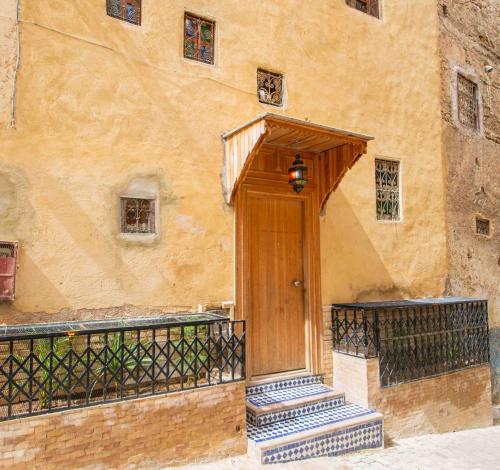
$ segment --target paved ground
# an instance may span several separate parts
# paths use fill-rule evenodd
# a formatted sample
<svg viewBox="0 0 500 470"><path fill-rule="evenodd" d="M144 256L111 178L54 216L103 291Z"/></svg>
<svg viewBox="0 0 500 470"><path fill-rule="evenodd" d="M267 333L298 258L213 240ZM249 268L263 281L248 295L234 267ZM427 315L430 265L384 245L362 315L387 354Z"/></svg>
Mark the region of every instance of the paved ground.
<svg viewBox="0 0 500 470"><path fill-rule="evenodd" d="M286 464L263 466L254 463L243 457L233 458L206 464L192 465L176 468L187 470L250 470L266 468L272 470L386 470L390 469L407 470L467 470L486 469L493 470L500 469L500 425L492 427L438 435L430 435L396 441L391 447L377 451L368 451L344 457L314 459Z"/></svg>

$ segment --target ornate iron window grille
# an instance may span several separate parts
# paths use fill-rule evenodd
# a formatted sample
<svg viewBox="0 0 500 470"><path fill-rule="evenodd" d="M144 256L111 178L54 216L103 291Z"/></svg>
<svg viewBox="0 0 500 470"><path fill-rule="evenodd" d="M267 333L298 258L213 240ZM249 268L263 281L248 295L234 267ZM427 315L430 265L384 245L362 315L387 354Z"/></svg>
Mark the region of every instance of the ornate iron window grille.
<svg viewBox="0 0 500 470"><path fill-rule="evenodd" d="M400 167L399 162L394 161L375 159L375 166L376 194L376 208L377 220L397 221L400 220Z"/></svg>
<svg viewBox="0 0 500 470"><path fill-rule="evenodd" d="M157 323L153 326L111 328L99 328L70 332L22 334L18 336L5 334L0 337L0 421L14 418L131 399L239 381L245 379L245 322L241 321L216 320L174 323Z"/></svg>
<svg viewBox="0 0 500 470"><path fill-rule="evenodd" d="M346 0L346 4L351 7L375 17L378 18L380 17L380 13L379 0Z"/></svg>
<svg viewBox="0 0 500 470"><path fill-rule="evenodd" d="M0 241L0 301L11 301L15 300L16 290L16 276L17 266L18 246L17 242Z"/></svg>
<svg viewBox="0 0 500 470"><path fill-rule="evenodd" d="M263 103L275 106L283 106L283 76L282 74L270 72L262 69L257 69L257 94L260 102Z"/></svg>
<svg viewBox="0 0 500 470"><path fill-rule="evenodd" d="M121 200L121 233L134 233L145 234L156 233L155 208L155 200L151 199L141 199L122 197Z"/></svg>
<svg viewBox="0 0 500 470"><path fill-rule="evenodd" d="M200 17L187 12L186 11L184 21L184 57L193 60L214 65L215 33L215 21Z"/></svg>
<svg viewBox="0 0 500 470"><path fill-rule="evenodd" d="M476 217L476 233L487 237L490 235L490 222L488 219L484 219L479 217Z"/></svg>
<svg viewBox="0 0 500 470"><path fill-rule="evenodd" d="M142 24L141 23L141 6L142 0L107 0L106 3L107 14L112 17L138 25Z"/></svg>
<svg viewBox="0 0 500 470"><path fill-rule="evenodd" d="M332 307L332 329L334 350L350 355L366 358L379 357L380 382L383 387L443 374L489 362L488 317L487 301L483 300L455 301L429 303L408 301L367 304L337 304Z"/></svg>
<svg viewBox="0 0 500 470"><path fill-rule="evenodd" d="M471 129L478 130L479 128L479 107L478 88L477 84L458 73L457 76L457 97L458 119L461 124Z"/></svg>

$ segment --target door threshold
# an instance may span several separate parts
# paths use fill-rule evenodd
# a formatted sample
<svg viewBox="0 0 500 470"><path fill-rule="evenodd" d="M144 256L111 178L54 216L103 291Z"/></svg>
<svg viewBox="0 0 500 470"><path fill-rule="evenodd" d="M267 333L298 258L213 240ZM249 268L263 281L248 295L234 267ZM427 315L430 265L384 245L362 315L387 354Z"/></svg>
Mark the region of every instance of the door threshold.
<svg viewBox="0 0 500 470"><path fill-rule="evenodd" d="M247 382L247 386L250 386L263 384L278 381L291 379L306 375L313 374L307 369L301 369L292 371L282 372L253 377Z"/></svg>

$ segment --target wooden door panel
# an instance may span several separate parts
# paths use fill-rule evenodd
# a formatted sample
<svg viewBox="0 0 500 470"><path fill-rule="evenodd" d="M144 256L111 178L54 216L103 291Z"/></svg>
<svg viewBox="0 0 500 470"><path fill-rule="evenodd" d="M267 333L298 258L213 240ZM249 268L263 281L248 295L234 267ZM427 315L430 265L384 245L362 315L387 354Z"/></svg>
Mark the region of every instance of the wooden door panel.
<svg viewBox="0 0 500 470"><path fill-rule="evenodd" d="M305 333L304 279L304 200L277 196L247 193L248 225L249 307L251 314L251 332L252 370L254 375L261 375L306 368ZM296 279L302 284L297 287L293 283Z"/></svg>

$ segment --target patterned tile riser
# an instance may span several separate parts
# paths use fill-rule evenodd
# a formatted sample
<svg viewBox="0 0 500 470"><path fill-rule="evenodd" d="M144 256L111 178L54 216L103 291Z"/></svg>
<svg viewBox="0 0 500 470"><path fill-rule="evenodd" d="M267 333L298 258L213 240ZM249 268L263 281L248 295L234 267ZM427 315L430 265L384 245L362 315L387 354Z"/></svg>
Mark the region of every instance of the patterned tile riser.
<svg viewBox="0 0 500 470"><path fill-rule="evenodd" d="M490 343L490 362L492 374L492 394L494 403L500 403L500 327L489 329Z"/></svg>
<svg viewBox="0 0 500 470"><path fill-rule="evenodd" d="M344 397L337 398L325 400L305 406L272 412L256 416L252 412L247 412L247 421L253 425L258 427L310 414L342 406L346 403Z"/></svg>
<svg viewBox="0 0 500 470"><path fill-rule="evenodd" d="M309 384L298 387L292 387L280 390L274 390L252 395L247 397L247 401L253 405L260 408L269 405L297 399L319 395L331 392L331 389L321 384Z"/></svg>
<svg viewBox="0 0 500 470"><path fill-rule="evenodd" d="M246 395L249 396L270 391L281 390L293 387L312 384L321 384L323 381L323 377L319 375L315 376L311 376L303 377L281 381L246 387Z"/></svg>
<svg viewBox="0 0 500 470"><path fill-rule="evenodd" d="M318 428L347 420L348 419L357 418L369 415L374 411L349 403L343 406L320 412L269 424L263 427L257 427L247 422L247 435L249 439L255 442L263 442Z"/></svg>
<svg viewBox="0 0 500 470"><path fill-rule="evenodd" d="M261 463L266 464L274 464L307 459L315 457L327 456L331 457L365 449L381 448L383 445L383 425L381 420L377 420L372 422L337 431L301 441L296 442L264 451L261 458Z"/></svg>

